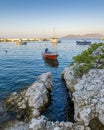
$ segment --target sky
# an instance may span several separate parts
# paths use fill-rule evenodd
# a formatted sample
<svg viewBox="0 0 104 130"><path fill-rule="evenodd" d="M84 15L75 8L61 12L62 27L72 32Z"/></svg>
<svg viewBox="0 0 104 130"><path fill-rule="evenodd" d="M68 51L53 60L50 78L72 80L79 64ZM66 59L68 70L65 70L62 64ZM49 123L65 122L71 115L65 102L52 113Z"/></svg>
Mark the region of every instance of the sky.
<svg viewBox="0 0 104 130"><path fill-rule="evenodd" d="M15 38L22 38L43 37L51 37L53 34L53 27L55 30L55 34L57 37L64 36L70 34L78 34L82 35L88 33L97 33L104 34L104 0L0 0L0 37Z"/></svg>

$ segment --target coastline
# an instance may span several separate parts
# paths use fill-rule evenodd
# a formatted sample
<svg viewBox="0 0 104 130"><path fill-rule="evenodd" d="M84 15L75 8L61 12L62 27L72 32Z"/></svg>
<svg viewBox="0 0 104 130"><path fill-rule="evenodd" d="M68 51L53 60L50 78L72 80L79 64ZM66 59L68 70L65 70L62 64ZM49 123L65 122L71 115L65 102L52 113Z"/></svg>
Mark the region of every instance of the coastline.
<svg viewBox="0 0 104 130"><path fill-rule="evenodd" d="M69 90L70 91L72 92L72 96L74 104L74 109L75 113L74 115L75 123L76 125L74 129L77 130L90 130L94 129L99 130L101 129L102 130L104 129L104 114L103 116L104 110L104 65L104 44L98 44L95 50L94 48L90 55L91 56L95 59L95 61L92 66L87 69L86 69L85 73L84 70L82 75L82 71L81 67L84 68L84 66L89 65L86 63L78 63L77 61L80 60L81 56L81 55L77 56L76 58L77 60L76 62L74 61L73 65L70 66L65 68L62 74L63 77L66 82L66 85ZM85 60L86 62L87 58L87 56ZM84 51L83 54L82 54L84 57ZM88 62L90 60L89 58ZM75 69L76 68L78 69Z"/></svg>
<svg viewBox="0 0 104 130"><path fill-rule="evenodd" d="M90 129L103 130L104 128L104 114L103 116L104 108L104 74L104 70L101 65L103 64L103 59L102 61L100 56L100 62L97 58L94 67L96 68L89 68L88 72L81 74L81 76L76 73L77 69L78 70L77 68L75 72L75 67L79 68L86 64L78 64L74 63L74 64L70 66L65 68L62 74L63 77L66 83L67 88L72 92L72 99L74 103L74 110L75 112L74 117L75 121L74 123L67 121L69 122L63 122L65 121L60 122L58 121L54 122L50 121L40 113L35 109L33 116L29 121L27 124L19 122L15 124L13 124L12 128L3 129L6 130L18 130L21 128L16 124L21 124L23 128L27 130L92 130ZM52 90L52 81L50 77L48 81L47 78L46 78L48 74L51 75L50 73L46 74L42 74L38 80L36 81L36 85L38 81L40 85L42 82L44 85L44 82L47 87L46 86L45 90ZM99 55L104 54L104 46L100 47L99 47L92 52L92 56L95 57L99 58ZM13 97L16 96L16 93L14 93ZM48 103L47 101L49 98L47 97L46 103ZM40 108L38 107L41 111L41 105ZM31 100L31 94L28 94L30 95ZM36 95L40 97L40 96L36 94ZM23 106L21 107L24 107L24 105L22 104ZM31 91L31 90L32 89L28 90ZM46 95L48 94L46 93L45 93ZM29 103L31 104L30 106L33 104ZM42 92L41 90L41 92L40 95ZM41 103L37 104L38 105Z"/></svg>

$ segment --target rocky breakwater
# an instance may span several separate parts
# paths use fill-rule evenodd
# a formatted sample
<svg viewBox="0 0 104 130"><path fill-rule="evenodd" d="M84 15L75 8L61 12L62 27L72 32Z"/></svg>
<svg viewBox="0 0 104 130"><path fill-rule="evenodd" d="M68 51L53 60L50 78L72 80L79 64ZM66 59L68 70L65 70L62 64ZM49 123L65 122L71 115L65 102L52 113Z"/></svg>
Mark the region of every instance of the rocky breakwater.
<svg viewBox="0 0 104 130"><path fill-rule="evenodd" d="M79 55L74 57L74 63L70 66L65 68L62 75L66 82L66 85L68 89L72 92L72 96L74 104L74 109L75 113L74 115L75 123L72 125L76 126L73 128L76 130L104 130L104 44L100 43L98 44L94 44L89 47L89 49L83 52Z"/></svg>
<svg viewBox="0 0 104 130"><path fill-rule="evenodd" d="M7 109L7 111L10 112L16 113L17 117L17 119L22 121L28 124L28 127L25 127L28 129L31 120L34 119L38 118L43 111L44 111L46 107L49 102L49 95L52 89L52 74L49 72L45 73L42 74L42 75L38 77L36 81L30 86L28 88L24 89L17 93L18 92L15 92L12 94L6 99L5 98L5 102ZM22 124L19 121L18 123L16 122L15 126L13 126L13 124L12 124L10 129L14 129L12 128L14 127L15 130L17 127L15 129L15 127L16 126L20 126L16 124ZM24 123L22 123L23 124L23 128L25 128L24 125Z"/></svg>

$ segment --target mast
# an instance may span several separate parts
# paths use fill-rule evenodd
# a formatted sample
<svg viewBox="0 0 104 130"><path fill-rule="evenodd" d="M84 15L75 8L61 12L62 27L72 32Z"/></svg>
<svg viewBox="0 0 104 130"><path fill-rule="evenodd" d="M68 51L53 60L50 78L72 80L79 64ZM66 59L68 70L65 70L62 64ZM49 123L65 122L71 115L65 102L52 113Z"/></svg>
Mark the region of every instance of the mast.
<svg viewBox="0 0 104 130"><path fill-rule="evenodd" d="M55 38L56 37L55 34L55 26L53 29L53 37Z"/></svg>

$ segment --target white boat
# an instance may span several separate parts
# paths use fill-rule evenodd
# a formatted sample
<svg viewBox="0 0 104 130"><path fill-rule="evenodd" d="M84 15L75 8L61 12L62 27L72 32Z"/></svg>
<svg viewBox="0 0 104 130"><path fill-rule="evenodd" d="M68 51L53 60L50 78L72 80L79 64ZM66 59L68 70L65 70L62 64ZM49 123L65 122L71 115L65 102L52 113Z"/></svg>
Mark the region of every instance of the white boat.
<svg viewBox="0 0 104 130"><path fill-rule="evenodd" d="M53 43L60 43L62 41L58 39L55 35L55 27L53 30L53 36L54 37L50 38L50 42Z"/></svg>
<svg viewBox="0 0 104 130"><path fill-rule="evenodd" d="M60 43L61 41L57 38L53 37L55 38L51 38L50 41L52 43Z"/></svg>
<svg viewBox="0 0 104 130"><path fill-rule="evenodd" d="M28 43L24 41L25 42L21 41L17 41L16 44L19 45L26 45Z"/></svg>

